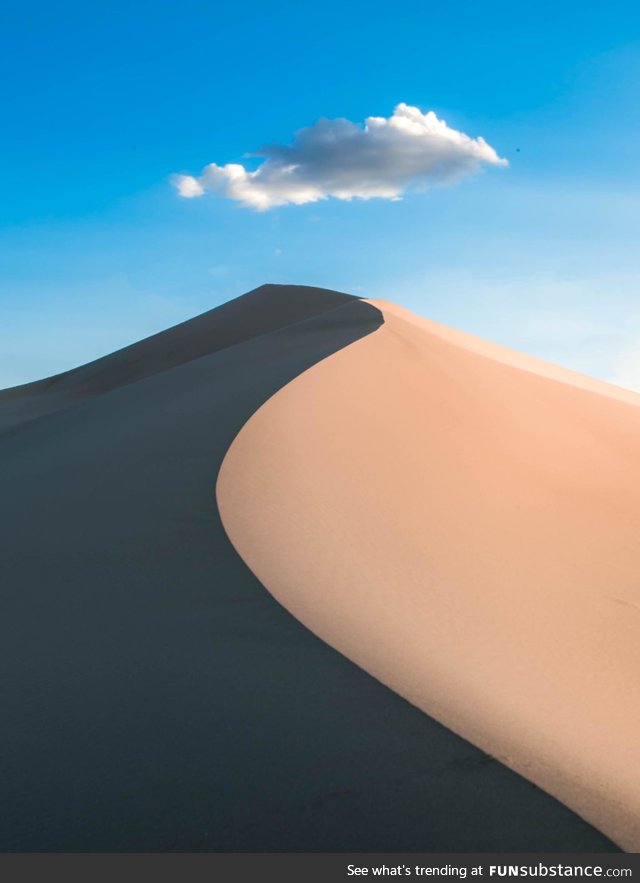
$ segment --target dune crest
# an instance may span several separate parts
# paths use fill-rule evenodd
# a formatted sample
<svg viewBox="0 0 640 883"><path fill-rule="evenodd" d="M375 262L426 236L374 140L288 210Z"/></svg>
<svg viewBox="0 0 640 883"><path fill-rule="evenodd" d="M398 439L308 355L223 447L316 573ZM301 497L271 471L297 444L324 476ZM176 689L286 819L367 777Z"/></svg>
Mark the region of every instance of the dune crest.
<svg viewBox="0 0 640 883"><path fill-rule="evenodd" d="M223 524L237 551L270 592L313 632L424 711L554 795L628 851L640 851L640 581L640 396L510 351L425 320L385 302L371 301L385 315L383 327L318 363L277 392L247 422L228 451L218 477L217 498Z"/></svg>

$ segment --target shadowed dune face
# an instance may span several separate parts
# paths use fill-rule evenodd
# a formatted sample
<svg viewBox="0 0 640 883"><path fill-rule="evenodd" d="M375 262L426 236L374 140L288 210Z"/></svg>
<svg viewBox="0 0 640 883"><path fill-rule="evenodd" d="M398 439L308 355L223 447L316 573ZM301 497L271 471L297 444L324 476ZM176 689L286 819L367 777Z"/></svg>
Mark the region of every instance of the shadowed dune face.
<svg viewBox="0 0 640 883"><path fill-rule="evenodd" d="M316 634L420 708L563 801L625 849L640 850L640 542L640 396L568 372L422 320L392 305L374 301L386 319L381 329L319 363L278 392L245 425L226 455L218 480L217 497L223 523L237 551L271 593Z"/></svg>
<svg viewBox="0 0 640 883"><path fill-rule="evenodd" d="M361 701L378 686L307 633L268 595L237 556L221 526L213 498L214 482L225 451L247 418L279 388L320 359L377 328L383 318L375 308L347 295L316 289L270 285L189 323L59 377L0 395L0 422L13 428L0 435L0 599L0 782L0 851L280 851L345 847L345 832L353 830L355 844L367 848L394 823L389 817L366 818L368 755L358 752L355 703L343 697L345 680ZM343 684L343 694L317 699L318 685L333 679ZM401 758L385 782L393 793L394 776L406 774ZM393 733L379 739L380 752L392 752ZM410 733L423 723L405 712Z"/></svg>
<svg viewBox="0 0 640 883"><path fill-rule="evenodd" d="M239 345L244 345L280 329L283 323L289 325L306 320L357 299L343 293L304 286L266 284L205 313L80 367L36 382L0 391L0 433L10 430L27 421L70 407L74 404L142 380Z"/></svg>

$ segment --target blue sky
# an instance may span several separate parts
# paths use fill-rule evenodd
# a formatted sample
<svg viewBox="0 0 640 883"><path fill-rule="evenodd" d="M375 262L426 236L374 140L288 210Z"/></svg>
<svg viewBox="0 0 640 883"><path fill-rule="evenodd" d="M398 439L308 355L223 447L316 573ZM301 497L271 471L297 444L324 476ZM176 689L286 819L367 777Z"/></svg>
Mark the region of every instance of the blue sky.
<svg viewBox="0 0 640 883"><path fill-rule="evenodd" d="M639 148L640 12L632 2L585 5L576 3L367 2L217 4L191 1L26 2L5 9L3 24L0 161L0 387L18 384L82 363L212 307L266 281L314 284L397 301L421 314L614 382L640 389L640 186L637 173ZM253 163L243 157L266 143L290 144L295 132L322 117L344 117L359 123L371 115L389 117L399 101L433 112L455 129L485 140L510 162L398 200L329 200L259 212L209 192L199 199L181 199L170 182L173 173L198 174L207 163Z"/></svg>

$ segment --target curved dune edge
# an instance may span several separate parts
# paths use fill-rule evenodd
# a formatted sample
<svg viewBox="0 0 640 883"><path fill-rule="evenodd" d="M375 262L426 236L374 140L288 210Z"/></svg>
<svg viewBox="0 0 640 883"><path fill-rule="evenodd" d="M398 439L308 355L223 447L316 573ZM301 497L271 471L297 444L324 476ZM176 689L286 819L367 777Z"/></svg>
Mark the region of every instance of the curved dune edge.
<svg viewBox="0 0 640 883"><path fill-rule="evenodd" d="M385 302L371 301L385 316L382 328L322 361L281 389L249 419L227 452L217 480L217 500L224 527L237 551L270 592L314 633L421 709L561 800L627 851L640 851L640 581L640 396L439 326Z"/></svg>

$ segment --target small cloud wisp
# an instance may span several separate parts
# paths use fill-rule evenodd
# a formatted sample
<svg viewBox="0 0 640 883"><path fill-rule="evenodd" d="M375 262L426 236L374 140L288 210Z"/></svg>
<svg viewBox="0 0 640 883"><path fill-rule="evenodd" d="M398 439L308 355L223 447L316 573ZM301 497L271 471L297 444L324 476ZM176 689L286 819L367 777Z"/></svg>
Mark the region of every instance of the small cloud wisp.
<svg viewBox="0 0 640 883"><path fill-rule="evenodd" d="M362 126L346 119L320 119L313 125L297 132L291 145L266 145L256 155L265 159L255 171L249 171L242 164L208 164L199 177L181 174L173 176L173 182L182 198L201 197L207 190L257 210L264 210L287 204L303 205L332 197L343 200L380 198L396 200L409 190L425 190L429 185L452 183L484 165L504 166L508 164L482 137L474 138L451 128L432 111L423 114L418 108L400 102L390 117L368 117Z"/></svg>

